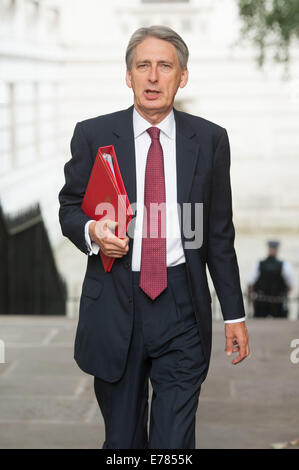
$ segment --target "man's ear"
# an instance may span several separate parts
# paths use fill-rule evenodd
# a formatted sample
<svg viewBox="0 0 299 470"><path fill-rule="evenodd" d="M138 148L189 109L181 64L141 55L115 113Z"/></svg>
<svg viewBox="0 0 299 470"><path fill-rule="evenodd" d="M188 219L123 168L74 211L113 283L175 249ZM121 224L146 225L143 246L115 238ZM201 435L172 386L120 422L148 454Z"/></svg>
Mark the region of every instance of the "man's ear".
<svg viewBox="0 0 299 470"><path fill-rule="evenodd" d="M188 81L188 77L189 75L188 70L186 67L181 73L181 75L180 88L184 88L186 85Z"/></svg>
<svg viewBox="0 0 299 470"><path fill-rule="evenodd" d="M129 88L132 88L131 77L131 73L127 68L126 75L126 83Z"/></svg>

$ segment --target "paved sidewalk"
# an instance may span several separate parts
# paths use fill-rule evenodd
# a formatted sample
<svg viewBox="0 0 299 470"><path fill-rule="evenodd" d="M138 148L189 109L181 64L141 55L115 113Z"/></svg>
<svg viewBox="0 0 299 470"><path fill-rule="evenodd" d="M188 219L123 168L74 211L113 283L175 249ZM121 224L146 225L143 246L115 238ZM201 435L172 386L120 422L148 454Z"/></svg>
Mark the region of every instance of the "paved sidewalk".
<svg viewBox="0 0 299 470"><path fill-rule="evenodd" d="M83 373L73 360L73 343L77 320L58 317L17 317L0 316L0 339L5 342L6 364L0 364L0 448L100 448L104 439L104 424L94 396L92 377ZM252 357L235 367L230 364L232 359L224 355L224 327L221 321L214 322L213 352L209 374L202 387L197 416L197 448L269 448L272 443L291 441L299 437L299 364L293 364L290 360L291 349L290 344L292 339L299 338L299 322L289 322L285 320L252 320L247 321L251 337Z"/></svg>

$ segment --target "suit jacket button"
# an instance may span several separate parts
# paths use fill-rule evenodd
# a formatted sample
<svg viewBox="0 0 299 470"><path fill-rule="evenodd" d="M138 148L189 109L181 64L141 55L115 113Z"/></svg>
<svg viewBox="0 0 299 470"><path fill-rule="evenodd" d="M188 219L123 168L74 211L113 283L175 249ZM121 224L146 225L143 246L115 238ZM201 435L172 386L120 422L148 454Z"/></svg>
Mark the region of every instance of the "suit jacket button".
<svg viewBox="0 0 299 470"><path fill-rule="evenodd" d="M125 268L128 269L131 267L131 263L128 261L126 261L125 264Z"/></svg>
<svg viewBox="0 0 299 470"><path fill-rule="evenodd" d="M133 299L131 296L129 297L128 298L128 302L131 303L132 303Z"/></svg>

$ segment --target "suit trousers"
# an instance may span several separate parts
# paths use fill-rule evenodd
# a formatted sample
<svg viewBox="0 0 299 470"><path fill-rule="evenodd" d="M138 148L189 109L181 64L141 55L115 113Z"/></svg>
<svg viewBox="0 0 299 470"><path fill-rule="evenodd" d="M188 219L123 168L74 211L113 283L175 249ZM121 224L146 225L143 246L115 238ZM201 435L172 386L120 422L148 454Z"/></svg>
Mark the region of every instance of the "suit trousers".
<svg viewBox="0 0 299 470"><path fill-rule="evenodd" d="M102 449L195 449L195 418L202 381L206 374L207 365L203 351L187 280L186 263L167 268L167 288L153 301L138 286L140 272L132 271L134 312L133 328L124 375L116 382L112 383L104 381L98 377L94 377L94 386L96 397L102 413L105 424L105 440ZM149 424L148 421L149 395L149 379L152 387L152 392Z"/></svg>

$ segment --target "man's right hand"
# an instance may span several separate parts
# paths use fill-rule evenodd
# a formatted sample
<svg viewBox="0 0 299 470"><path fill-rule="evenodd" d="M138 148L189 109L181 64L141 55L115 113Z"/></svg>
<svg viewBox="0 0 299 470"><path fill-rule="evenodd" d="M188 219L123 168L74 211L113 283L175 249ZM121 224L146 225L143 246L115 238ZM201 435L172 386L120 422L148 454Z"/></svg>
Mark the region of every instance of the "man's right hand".
<svg viewBox="0 0 299 470"><path fill-rule="evenodd" d="M95 242L100 248L100 249L106 256L116 258L120 258L127 254L129 247L129 237L125 237L123 240L115 236L114 230L119 223L109 219L104 219L106 220L101 220L90 223L89 228L89 234L91 241Z"/></svg>

